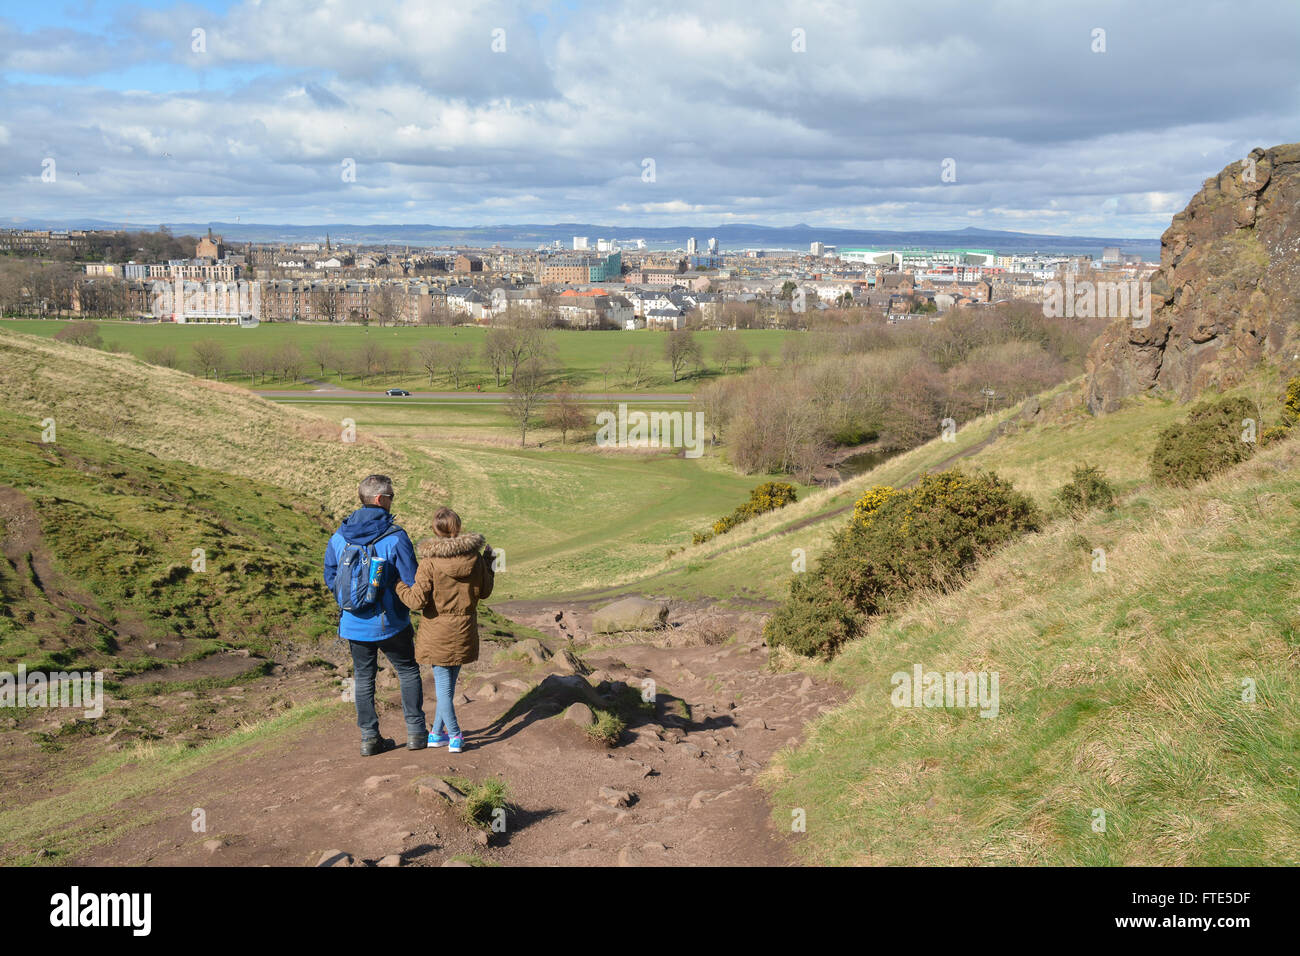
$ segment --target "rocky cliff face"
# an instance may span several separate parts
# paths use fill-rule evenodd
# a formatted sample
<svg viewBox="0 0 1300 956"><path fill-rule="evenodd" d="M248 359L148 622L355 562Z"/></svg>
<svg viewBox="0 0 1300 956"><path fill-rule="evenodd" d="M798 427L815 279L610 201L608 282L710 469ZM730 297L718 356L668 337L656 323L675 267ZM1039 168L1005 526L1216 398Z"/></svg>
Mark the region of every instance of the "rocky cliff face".
<svg viewBox="0 0 1300 956"><path fill-rule="evenodd" d="M1208 387L1231 387L1262 360L1275 362L1294 375L1300 360L1300 143L1253 150L1247 160L1233 163L1207 182L1162 235L1161 265L1151 279L1151 322L1138 329L1130 319L1118 319L1094 342L1087 360L1087 406L1094 414L1112 411L1128 396L1158 389L1188 401Z"/></svg>

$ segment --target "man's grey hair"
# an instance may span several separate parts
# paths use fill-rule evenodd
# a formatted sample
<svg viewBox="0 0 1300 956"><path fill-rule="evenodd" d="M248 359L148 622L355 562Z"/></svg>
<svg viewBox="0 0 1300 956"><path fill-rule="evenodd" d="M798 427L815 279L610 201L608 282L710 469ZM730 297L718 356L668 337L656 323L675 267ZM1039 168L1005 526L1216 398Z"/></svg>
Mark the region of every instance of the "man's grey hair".
<svg viewBox="0 0 1300 956"><path fill-rule="evenodd" d="M377 496L392 496L394 492L392 480L385 475L369 475L360 483L358 491L360 500L363 505L371 504Z"/></svg>

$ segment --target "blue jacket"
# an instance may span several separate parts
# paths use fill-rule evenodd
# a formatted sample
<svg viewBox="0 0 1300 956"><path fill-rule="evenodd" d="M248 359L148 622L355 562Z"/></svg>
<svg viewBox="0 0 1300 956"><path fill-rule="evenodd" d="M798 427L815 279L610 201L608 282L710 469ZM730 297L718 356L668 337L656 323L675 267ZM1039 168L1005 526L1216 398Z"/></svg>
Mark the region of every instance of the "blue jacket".
<svg viewBox="0 0 1300 956"><path fill-rule="evenodd" d="M395 584L399 577L408 586L413 585L417 568L413 545L406 532L397 526L388 510L373 506L365 506L352 513L329 539L324 558L324 583L332 592L337 575L339 554L348 543L370 544L394 526L399 530L375 544L376 556L387 560L379 600L376 606L364 611L340 611L339 635L344 639L362 642L379 642L395 636L411 626L408 609L396 595Z"/></svg>

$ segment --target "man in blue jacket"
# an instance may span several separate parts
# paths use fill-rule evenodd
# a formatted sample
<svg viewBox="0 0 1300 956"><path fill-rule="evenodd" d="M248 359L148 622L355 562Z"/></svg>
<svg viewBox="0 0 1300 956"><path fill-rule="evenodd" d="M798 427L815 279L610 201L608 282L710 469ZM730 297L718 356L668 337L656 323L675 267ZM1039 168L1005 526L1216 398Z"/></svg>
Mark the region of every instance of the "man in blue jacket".
<svg viewBox="0 0 1300 956"><path fill-rule="evenodd" d="M385 561L375 603L355 611L341 610L339 636L349 641L354 667L354 690L358 724L362 734L362 756L369 756L394 748L394 741L381 737L374 698L379 649L383 651L399 677L409 750L418 750L428 746L420 670L414 656L414 632L406 606L397 597L394 584L399 577L408 586L413 585L418 565L411 540L389 513L395 494L390 477L372 474L361 482L358 491L362 507L352 513L328 541L324 559L324 582L333 594L339 573L339 556L350 545L371 545L375 557Z"/></svg>

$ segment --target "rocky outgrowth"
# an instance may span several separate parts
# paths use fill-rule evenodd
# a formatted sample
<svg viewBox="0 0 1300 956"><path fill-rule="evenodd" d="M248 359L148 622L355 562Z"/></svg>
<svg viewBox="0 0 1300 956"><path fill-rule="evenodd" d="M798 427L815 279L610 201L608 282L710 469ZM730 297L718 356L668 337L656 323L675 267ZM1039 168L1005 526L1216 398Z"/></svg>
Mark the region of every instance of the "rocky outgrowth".
<svg viewBox="0 0 1300 956"><path fill-rule="evenodd" d="M1205 183L1162 236L1161 267L1152 275L1150 323L1119 318L1094 342L1087 360L1087 406L1094 414L1112 411L1128 396L1158 390L1188 401L1207 388L1231 388L1262 360L1272 360L1288 371L1295 369L1300 351L1300 143L1253 150L1245 160L1233 163Z"/></svg>
<svg viewBox="0 0 1300 956"><path fill-rule="evenodd" d="M597 610L593 616L592 628L599 633L615 633L629 631L654 629L664 626L668 613L667 602L648 599L634 596L621 599Z"/></svg>

